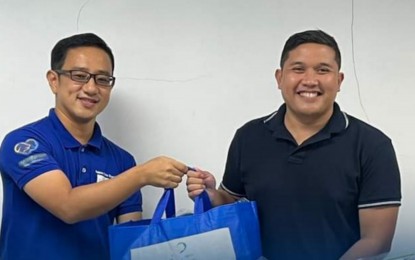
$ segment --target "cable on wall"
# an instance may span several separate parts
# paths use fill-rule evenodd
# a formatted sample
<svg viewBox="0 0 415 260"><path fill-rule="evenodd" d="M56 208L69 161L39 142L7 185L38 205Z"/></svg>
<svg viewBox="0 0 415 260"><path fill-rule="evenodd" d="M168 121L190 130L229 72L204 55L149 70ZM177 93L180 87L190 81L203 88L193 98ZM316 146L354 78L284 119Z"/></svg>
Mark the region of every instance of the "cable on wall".
<svg viewBox="0 0 415 260"><path fill-rule="evenodd" d="M370 121L370 120L365 108L363 104L361 92L360 84L357 73L356 68L355 56L354 45L354 0L351 0L352 7L351 14L351 39L352 55L352 59L354 75L357 86L359 102L365 116L365 117L369 123Z"/></svg>

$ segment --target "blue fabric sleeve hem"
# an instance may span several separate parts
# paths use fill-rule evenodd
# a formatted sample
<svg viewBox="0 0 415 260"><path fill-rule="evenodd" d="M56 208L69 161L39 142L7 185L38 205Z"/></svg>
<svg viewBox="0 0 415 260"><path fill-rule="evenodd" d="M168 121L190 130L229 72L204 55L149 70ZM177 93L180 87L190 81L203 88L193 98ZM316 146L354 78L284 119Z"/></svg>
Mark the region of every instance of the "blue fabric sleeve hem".
<svg viewBox="0 0 415 260"><path fill-rule="evenodd" d="M17 186L21 189L30 181L35 178L47 172L54 170L58 170L60 169L55 166L51 165L43 167L39 168L38 168L33 171L29 174L24 175L24 176L17 181Z"/></svg>
<svg viewBox="0 0 415 260"><path fill-rule="evenodd" d="M121 215L134 212L142 212L142 206L138 204L134 205L132 205L124 207L119 209L118 215Z"/></svg>

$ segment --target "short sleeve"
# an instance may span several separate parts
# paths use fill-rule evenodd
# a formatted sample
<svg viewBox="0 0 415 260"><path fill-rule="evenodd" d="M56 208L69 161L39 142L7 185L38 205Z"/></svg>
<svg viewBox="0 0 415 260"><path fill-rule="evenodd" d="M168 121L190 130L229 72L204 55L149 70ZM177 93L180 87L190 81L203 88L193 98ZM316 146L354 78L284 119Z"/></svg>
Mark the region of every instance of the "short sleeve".
<svg viewBox="0 0 415 260"><path fill-rule="evenodd" d="M20 129L10 133L3 140L0 150L0 171L5 175L11 178L17 185L21 189L32 179L44 173L52 170L59 169L59 166L54 158L49 145L41 136L32 131Z"/></svg>
<svg viewBox="0 0 415 260"><path fill-rule="evenodd" d="M401 191L400 174L395 151L389 138L376 147L377 148L368 149L365 153L362 166L362 174L360 182L359 208L363 208L388 205L400 205L401 197Z"/></svg>

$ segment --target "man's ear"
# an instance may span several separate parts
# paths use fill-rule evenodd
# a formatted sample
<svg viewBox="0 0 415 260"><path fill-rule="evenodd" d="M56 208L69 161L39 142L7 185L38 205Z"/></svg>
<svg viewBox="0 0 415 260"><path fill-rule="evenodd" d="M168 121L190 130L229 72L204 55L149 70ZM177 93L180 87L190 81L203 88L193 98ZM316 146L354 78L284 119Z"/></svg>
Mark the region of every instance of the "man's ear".
<svg viewBox="0 0 415 260"><path fill-rule="evenodd" d="M341 89L341 85L344 79L344 73L340 72L339 71L338 84L338 91L339 93Z"/></svg>
<svg viewBox="0 0 415 260"><path fill-rule="evenodd" d="M53 93L56 95L59 82L59 78L58 74L54 71L52 70L48 70L46 76L47 79L50 87Z"/></svg>
<svg viewBox="0 0 415 260"><path fill-rule="evenodd" d="M280 85L280 84L282 76L282 71L281 69L277 69L275 72L275 76L279 90L280 88L281 90Z"/></svg>

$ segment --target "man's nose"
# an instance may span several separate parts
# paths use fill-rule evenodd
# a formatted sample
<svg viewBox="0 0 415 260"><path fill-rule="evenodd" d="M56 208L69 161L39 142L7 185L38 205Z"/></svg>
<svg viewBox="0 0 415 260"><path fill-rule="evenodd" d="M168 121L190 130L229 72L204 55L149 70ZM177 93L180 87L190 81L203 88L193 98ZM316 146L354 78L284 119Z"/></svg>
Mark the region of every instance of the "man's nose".
<svg viewBox="0 0 415 260"><path fill-rule="evenodd" d="M95 81L95 78L91 76L89 80L87 81L89 82L84 83L83 88L84 91L88 93L96 93L98 91L98 87Z"/></svg>
<svg viewBox="0 0 415 260"><path fill-rule="evenodd" d="M302 82L305 85L313 86L318 84L318 77L317 73L313 70L309 69L308 71L307 69L303 75L304 76Z"/></svg>

